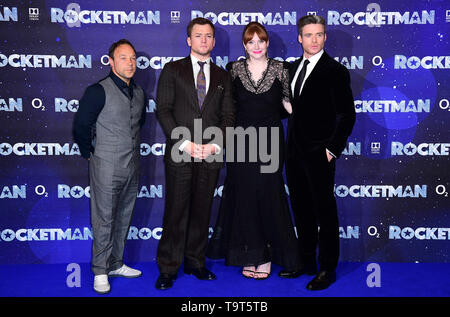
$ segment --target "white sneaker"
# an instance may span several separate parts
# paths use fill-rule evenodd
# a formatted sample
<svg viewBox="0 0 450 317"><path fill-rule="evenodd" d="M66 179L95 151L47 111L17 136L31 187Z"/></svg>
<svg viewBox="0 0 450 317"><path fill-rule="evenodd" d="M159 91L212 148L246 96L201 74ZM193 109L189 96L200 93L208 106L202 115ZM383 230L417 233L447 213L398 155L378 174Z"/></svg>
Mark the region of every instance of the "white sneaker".
<svg viewBox="0 0 450 317"><path fill-rule="evenodd" d="M110 285L108 281L108 277L106 274L102 274L100 275L95 275L94 280L94 289L97 293L101 294L105 294L109 292L110 290Z"/></svg>
<svg viewBox="0 0 450 317"><path fill-rule="evenodd" d="M142 272L140 271L129 267L124 264L121 268L117 269L118 270L111 271L107 274L110 276L121 277L134 278L138 277L142 275Z"/></svg>

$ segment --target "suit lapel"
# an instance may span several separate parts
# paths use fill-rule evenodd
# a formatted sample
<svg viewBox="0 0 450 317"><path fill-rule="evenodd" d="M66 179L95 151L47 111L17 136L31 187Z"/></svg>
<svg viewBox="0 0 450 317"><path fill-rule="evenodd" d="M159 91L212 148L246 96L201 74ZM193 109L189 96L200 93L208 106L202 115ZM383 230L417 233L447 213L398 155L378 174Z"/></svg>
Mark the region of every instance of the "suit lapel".
<svg viewBox="0 0 450 317"><path fill-rule="evenodd" d="M211 100L218 86L219 80L218 72L217 67L211 60L210 62L210 80L207 95L206 93L205 99L201 110L202 112Z"/></svg>
<svg viewBox="0 0 450 317"><path fill-rule="evenodd" d="M296 71L300 64L302 60L302 57L300 57L300 58L293 62L291 67L290 69L290 73L289 74L290 76L289 81L291 85L294 78Z"/></svg>
<svg viewBox="0 0 450 317"><path fill-rule="evenodd" d="M302 57L300 58L294 62L292 64L290 68L289 75L289 86L290 98L293 99L293 95L291 87L292 83L294 79L295 74L302 60Z"/></svg>
<svg viewBox="0 0 450 317"><path fill-rule="evenodd" d="M187 85L186 89L188 93L187 97L191 104L197 111L199 107L198 103L197 92L195 85L195 81L194 80L192 62L190 56L189 56L185 58L183 67L184 69L182 73L184 78L183 81Z"/></svg>
<svg viewBox="0 0 450 317"><path fill-rule="evenodd" d="M306 80L305 79L304 85L302 91L300 95L301 96L306 89L309 89L309 86L313 85L318 77L320 81L319 75L320 77L323 73L327 63L327 60L329 57L326 52L323 52L322 56L320 58L312 71Z"/></svg>

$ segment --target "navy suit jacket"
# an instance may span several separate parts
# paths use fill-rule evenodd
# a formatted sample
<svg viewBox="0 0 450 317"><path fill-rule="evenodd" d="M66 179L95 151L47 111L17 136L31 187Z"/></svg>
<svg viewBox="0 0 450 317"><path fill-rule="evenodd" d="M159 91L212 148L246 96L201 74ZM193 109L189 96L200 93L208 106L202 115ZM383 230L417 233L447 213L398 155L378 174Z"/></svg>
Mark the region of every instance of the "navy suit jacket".
<svg viewBox="0 0 450 317"><path fill-rule="evenodd" d="M326 148L338 158L346 146L347 138L351 134L356 118L353 96L350 85L350 74L346 67L336 61L324 52L311 73L305 81L301 94L297 97L291 96L293 111L288 124L288 153L295 149L303 153L311 152ZM301 58L290 65L289 73L291 82L302 60Z"/></svg>
<svg viewBox="0 0 450 317"><path fill-rule="evenodd" d="M158 80L157 95L157 105L156 114L160 124L166 136L165 162L174 165L184 165L188 163L184 162L179 163L173 161L171 155L172 147L180 147L183 137L172 139L171 136L173 130L178 127L185 127L189 129L191 138L190 141L194 141L194 119L200 119L202 124L202 132L209 127L217 127L221 129L224 139L226 127L234 127L235 109L231 91L231 79L228 73L224 70L211 62L210 67L210 81L209 88L202 107L199 106L193 74L192 62L189 56L180 60L167 63L164 67ZM223 159L222 162L214 162L205 164L207 168L221 168L223 165ZM202 138L202 144L210 143L211 139ZM222 149L225 145L225 138L222 143L218 144ZM217 155L223 155L223 150L222 152Z"/></svg>

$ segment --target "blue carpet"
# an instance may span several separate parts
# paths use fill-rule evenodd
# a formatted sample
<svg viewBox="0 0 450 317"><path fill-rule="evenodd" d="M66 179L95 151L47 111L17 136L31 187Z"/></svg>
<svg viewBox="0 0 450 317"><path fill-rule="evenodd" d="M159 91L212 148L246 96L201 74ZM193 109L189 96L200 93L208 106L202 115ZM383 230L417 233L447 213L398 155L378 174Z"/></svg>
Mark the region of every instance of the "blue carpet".
<svg viewBox="0 0 450 317"><path fill-rule="evenodd" d="M277 274L281 268L274 265L272 269L272 274L268 279L259 281L242 277L240 273L240 268L225 266L223 261L208 261L207 266L218 276L216 281L201 281L192 276L184 275L182 267L172 289L161 291L155 289L154 285L159 273L155 262L127 264L143 271L143 275L139 278L132 279L122 278L110 278L111 292L105 295L98 295L92 290L93 276L88 263L81 264L80 287L68 287L66 280L71 272L66 271L67 264L0 265L0 297L7 297L118 297L222 297L270 298L285 297L437 297L450 297L450 263L378 263L380 267L380 287L368 287L367 279L373 270L367 270L368 263L345 262L339 263L336 282L326 290L313 292L306 290L305 286L312 277L308 276L302 276L296 279L280 279Z"/></svg>

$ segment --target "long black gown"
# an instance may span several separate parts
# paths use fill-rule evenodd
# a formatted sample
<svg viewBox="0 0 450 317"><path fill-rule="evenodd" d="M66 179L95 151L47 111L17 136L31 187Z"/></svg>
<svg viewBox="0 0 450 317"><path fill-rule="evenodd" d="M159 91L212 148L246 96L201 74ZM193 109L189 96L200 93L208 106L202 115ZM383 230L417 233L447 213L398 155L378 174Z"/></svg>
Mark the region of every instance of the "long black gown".
<svg viewBox="0 0 450 317"><path fill-rule="evenodd" d="M261 141L266 138L268 149L262 152L278 156L279 160L273 173L261 173L261 166L269 166L268 162L263 162L259 154L256 155L257 161L251 161L251 154L255 154L255 147L250 153L249 136L246 140L244 148L238 148L237 136L235 138L234 157L230 158L230 149L226 149L226 160L227 173L222 194L222 198L214 231L207 250L207 257L214 259L225 258L226 265L247 266L256 266L264 263L271 262L292 270L298 269L300 265L298 245L289 209L282 173L284 162L284 132L281 119L283 114L287 114L282 104L282 99L289 100L289 82L288 71L281 62L269 58L267 68L258 82L253 82L247 64L247 60L242 60L226 65L233 79L233 94L236 105L236 127L249 128L256 132L258 148ZM278 130L278 149L271 144L271 129ZM237 161L243 150L245 154L245 162ZM267 128L267 135L259 128Z"/></svg>

